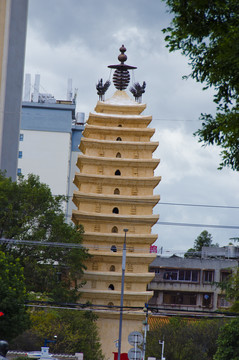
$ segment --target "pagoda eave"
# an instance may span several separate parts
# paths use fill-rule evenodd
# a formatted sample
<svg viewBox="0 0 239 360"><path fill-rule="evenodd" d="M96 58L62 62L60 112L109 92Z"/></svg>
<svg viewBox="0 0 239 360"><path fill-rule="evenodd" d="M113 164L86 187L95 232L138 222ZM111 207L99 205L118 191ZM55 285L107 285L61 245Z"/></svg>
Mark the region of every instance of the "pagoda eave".
<svg viewBox="0 0 239 360"><path fill-rule="evenodd" d="M106 118L109 123L113 123L118 124L119 122L123 124L132 124L136 123L137 128L138 124L142 124L146 126L148 126L152 120L152 116L150 115L144 115L120 114L111 114L105 113L89 112L89 117L87 122L88 124L92 124L96 122L99 123L104 123Z"/></svg>
<svg viewBox="0 0 239 360"><path fill-rule="evenodd" d="M151 177L137 177L115 176L109 176L93 174L88 174L76 173L75 176L73 183L78 187L80 186L82 182L93 183L100 182L98 183L105 184L112 184L116 186L119 185L123 185L127 184L127 186L149 186L156 187L161 180L161 176L155 177L157 176Z"/></svg>
<svg viewBox="0 0 239 360"><path fill-rule="evenodd" d="M135 135L140 136L144 136L146 135L150 137L154 135L155 131L155 129L149 128L133 128L113 127L100 126L90 125L86 124L83 132L83 136L88 137L95 133L98 134L100 133L105 134L115 134L115 136L131 134L133 129Z"/></svg>
<svg viewBox="0 0 239 360"><path fill-rule="evenodd" d="M101 299L105 301L107 298L107 301L120 299L121 293L120 291L110 290L102 290L88 289L82 288L81 291L81 298L89 297L90 298L94 300L95 299ZM137 301L146 299L144 298L146 297L152 297L153 295L153 291L136 292L130 291L125 291L124 294L124 299L127 300Z"/></svg>
<svg viewBox="0 0 239 360"><path fill-rule="evenodd" d="M87 164L91 164L95 165L97 163L98 166L115 166L119 167L120 166L124 167L127 166L127 167L131 166L141 168L141 167L146 168L150 168L154 170L158 165L161 161L158 159L130 159L114 158L96 157L84 155L78 155L77 163L76 164L80 170L82 166Z"/></svg>
<svg viewBox="0 0 239 360"><path fill-rule="evenodd" d="M93 257L94 261L103 261L108 263L108 262L112 263L112 261L117 263L121 263L122 261L122 251L112 252L90 249L89 252ZM128 251L127 254L127 259L130 259L130 263L135 264L145 264L149 265L155 258L157 254L153 253L143 253L143 258L141 252L132 252ZM87 247L87 245L84 246Z"/></svg>
<svg viewBox="0 0 239 360"><path fill-rule="evenodd" d="M122 273L112 272L85 271L84 274L84 279L87 280L96 280L119 281L121 282L122 277ZM127 273L126 271L125 276L125 280L128 282L134 282L139 283L143 282L143 283L147 282L148 283L154 278L155 274L147 272L148 273Z"/></svg>
<svg viewBox="0 0 239 360"><path fill-rule="evenodd" d="M87 193L78 191L74 191L73 194L73 200L74 204L78 207L81 201L82 202L89 202L112 203L112 201L115 205L120 203L129 204L133 204L148 205L155 206L160 200L160 195L138 196L133 196L111 195Z"/></svg>
<svg viewBox="0 0 239 360"><path fill-rule="evenodd" d="M104 147L106 149L112 149L116 148L118 150L124 149L126 146L128 150L138 150L142 151L144 150L148 150L152 151L152 153L156 150L159 144L158 142L150 142L122 141L114 142L116 141L105 140L95 139L82 137L81 142L79 146L79 149L83 152L81 153L85 153L86 149L89 148L100 148Z"/></svg>
<svg viewBox="0 0 239 360"><path fill-rule="evenodd" d="M89 241L94 241L94 242L98 241L113 242L117 243L118 241L121 245L124 240L125 235L124 234L116 233L109 233L89 232L85 232L83 235L83 241L87 243ZM128 233L127 236L127 244L136 243L152 244L153 243L157 240L158 236L155 234L134 234Z"/></svg>
<svg viewBox="0 0 239 360"><path fill-rule="evenodd" d="M117 214L106 214L98 213L84 212L77 210L73 209L72 213L72 217L73 221L79 223L87 221L93 221L107 223L127 223L144 225L148 225L152 226L158 221L159 217L158 215L133 215L127 214L123 215Z"/></svg>

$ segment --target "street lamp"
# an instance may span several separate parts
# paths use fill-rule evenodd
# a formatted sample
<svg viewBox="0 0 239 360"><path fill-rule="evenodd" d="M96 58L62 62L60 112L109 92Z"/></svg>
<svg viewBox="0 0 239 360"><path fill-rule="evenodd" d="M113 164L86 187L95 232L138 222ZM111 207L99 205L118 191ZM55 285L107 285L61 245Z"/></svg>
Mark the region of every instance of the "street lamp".
<svg viewBox="0 0 239 360"><path fill-rule="evenodd" d="M128 231L128 229L123 229L123 230L125 233L123 248L122 261L122 271L121 290L121 294L120 309L120 313L119 328L119 332L118 349L118 360L120 360L121 350L121 345L122 327L123 308L124 284L125 269L126 263L126 234Z"/></svg>

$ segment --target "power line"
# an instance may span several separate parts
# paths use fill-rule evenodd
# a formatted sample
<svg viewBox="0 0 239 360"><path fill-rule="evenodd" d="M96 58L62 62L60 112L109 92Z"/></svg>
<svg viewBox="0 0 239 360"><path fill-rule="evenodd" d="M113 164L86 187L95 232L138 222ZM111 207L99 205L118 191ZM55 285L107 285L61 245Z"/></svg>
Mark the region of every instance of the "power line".
<svg viewBox="0 0 239 360"><path fill-rule="evenodd" d="M0 243L4 244L5 243L12 245L26 245L31 246L29 245L40 246L56 247L73 248L78 248L82 249L85 248L84 246L80 244L70 243L51 242L46 241L42 241L24 240L20 240L10 239L0 238Z"/></svg>
<svg viewBox="0 0 239 360"><path fill-rule="evenodd" d="M185 203L167 202L162 202L160 201L156 204L159 205L165 205L180 206L193 207L197 207L214 208L232 209L239 209L239 206L224 205L206 204L199 204ZM68 195L64 197L71 198L74 196L70 195ZM85 198L91 198L90 196L86 196L85 194ZM59 196L57 195L52 195L55 196Z"/></svg>
<svg viewBox="0 0 239 360"><path fill-rule="evenodd" d="M124 306L111 305L91 304L73 303L67 304L69 303L64 303L40 301L30 301L24 305L28 307L51 308L65 310L88 311L106 311L111 312L113 311L118 312L122 309L124 312L135 311L143 311L144 307ZM148 305L148 310L153 315L192 317L204 317L210 315L217 318L224 317L232 317L239 316L239 313L233 313L226 311L217 311L203 310L205 311L195 310L193 311L185 309L186 310L178 309L165 309L161 307L157 307Z"/></svg>
<svg viewBox="0 0 239 360"><path fill-rule="evenodd" d="M157 224L162 225L173 226L177 226L194 227L200 227L213 228L230 229L239 229L239 226L235 225L222 225L204 224L199 224L189 223L185 223L169 222L157 221L156 225Z"/></svg>
<svg viewBox="0 0 239 360"><path fill-rule="evenodd" d="M167 202L163 202L159 201L157 205L168 205L179 206L196 207L214 208L232 209L239 209L239 206L216 205L206 204L199 204L181 203Z"/></svg>

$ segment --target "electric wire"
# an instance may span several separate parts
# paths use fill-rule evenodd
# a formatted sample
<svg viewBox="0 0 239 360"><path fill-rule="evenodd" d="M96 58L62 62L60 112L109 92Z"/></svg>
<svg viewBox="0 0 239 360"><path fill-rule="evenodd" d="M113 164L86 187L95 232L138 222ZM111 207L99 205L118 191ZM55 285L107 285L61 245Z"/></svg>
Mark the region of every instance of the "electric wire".
<svg viewBox="0 0 239 360"><path fill-rule="evenodd" d="M210 314L212 318L231 317L235 317L239 316L239 313L235 313L227 311L217 311L205 310L201 311L199 310L177 309L166 309L162 307L158 307L152 306L147 304L147 310L143 307L124 306L110 305L93 304L71 303L61 303L41 301L27 301L25 304L26 307L47 308L51 308L65 310L87 311L102 312L114 312L118 313L122 310L124 313L135 312L151 313L152 315L167 316L171 316L194 317L208 317Z"/></svg>
<svg viewBox="0 0 239 360"><path fill-rule="evenodd" d="M156 204L159 205L179 206L192 207L197 207L214 208L232 209L239 209L239 206L235 205L226 205L204 204L200 204L186 203L168 202L162 202L160 201ZM73 198L73 195L66 195L68 196L62 195L65 197L70 198L68 199ZM84 195L85 199L90 198L90 196ZM55 196L60 196L58 195L52 195Z"/></svg>

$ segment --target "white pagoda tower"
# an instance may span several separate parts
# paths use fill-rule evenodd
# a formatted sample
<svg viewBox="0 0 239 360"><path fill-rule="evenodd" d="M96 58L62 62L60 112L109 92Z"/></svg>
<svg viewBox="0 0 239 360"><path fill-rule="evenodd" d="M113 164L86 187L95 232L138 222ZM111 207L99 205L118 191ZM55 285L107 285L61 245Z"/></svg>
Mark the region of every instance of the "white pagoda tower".
<svg viewBox="0 0 239 360"><path fill-rule="evenodd" d="M159 143L150 141L155 130L148 127L153 117L141 114L147 106L140 102L145 83L141 86L137 83L132 89L135 99L131 98L125 91L130 79L129 70L136 68L126 64L125 46L121 45L119 58L120 64L108 66L115 69L113 81L117 90L111 98L104 101L104 93L109 84L100 82L97 87L100 97L94 112L90 113L81 141L80 148L82 155L78 156L77 164L79 171L75 176L74 182L78 189L72 198L78 210L73 210L72 219L77 224L83 224L84 228L83 243L93 256L86 263L87 269L84 276L86 284L81 290L81 303L89 302L94 305L93 309L98 309L98 323L103 351L107 359L113 359L112 352L117 351L114 341L118 339L119 329L119 310L121 294L122 260L122 250L125 237L127 249L125 277L123 323L121 353L128 352L130 346L127 341L130 331L142 331L142 321L145 316L142 310L144 306L152 296L153 292L147 290L147 285L152 279L154 274L148 272L148 267L155 257L155 253L150 253L150 246L157 240L157 236L151 233L151 229L158 219L158 215L153 215L153 209L161 197L153 194L155 188L160 181L160 177L154 177L154 171L160 161L151 157Z"/></svg>

